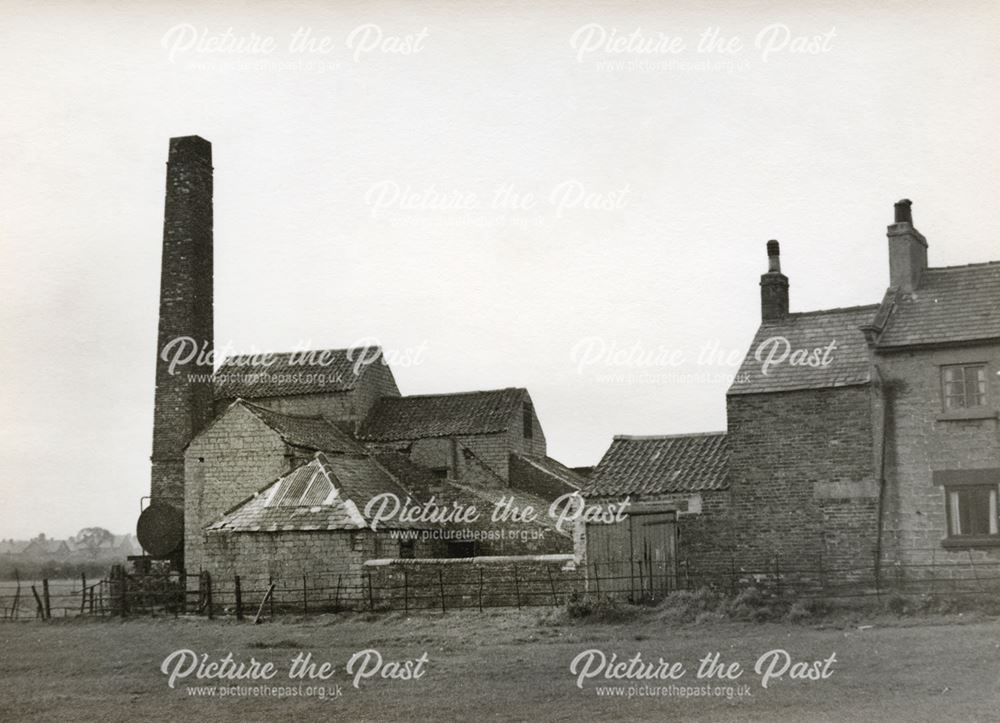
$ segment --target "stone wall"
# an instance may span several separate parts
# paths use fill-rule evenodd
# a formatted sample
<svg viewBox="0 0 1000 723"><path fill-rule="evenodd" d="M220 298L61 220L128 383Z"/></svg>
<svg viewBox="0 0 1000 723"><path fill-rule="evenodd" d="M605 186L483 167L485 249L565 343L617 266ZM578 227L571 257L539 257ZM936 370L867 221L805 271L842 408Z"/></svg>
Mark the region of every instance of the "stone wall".
<svg viewBox="0 0 1000 723"><path fill-rule="evenodd" d="M354 531L318 531L244 532L214 531L206 534L202 568L212 576L214 588L224 596L226 591L231 589L234 576L239 574L244 590L264 591L272 580L276 584L278 602L300 601L303 585L307 589L310 601L315 605L340 603L345 607L353 607L366 600L366 580L363 565L369 559L400 556L400 541L385 532L375 533L369 530ZM415 555L433 554L437 549L434 542L416 541Z"/></svg>
<svg viewBox="0 0 1000 723"><path fill-rule="evenodd" d="M211 425L188 447L185 457L185 567L188 572L198 572L204 563L202 554L203 528L215 518L290 470L293 462L286 446L277 433L244 407L237 404Z"/></svg>
<svg viewBox="0 0 1000 723"><path fill-rule="evenodd" d="M374 606L382 608L399 609L442 609L442 596L444 609L477 608L482 600L483 607L522 607L561 604L572 594L584 590L585 584L582 572L573 565L569 555L546 556L488 557L442 560L372 560L365 567L365 572L371 574Z"/></svg>
<svg viewBox="0 0 1000 723"><path fill-rule="evenodd" d="M1000 432L997 415L1000 404L1000 345L959 349L899 352L879 355L878 364L884 379L889 410L885 512L884 557L890 576L892 563L933 566L936 576L969 575L968 564L972 561L1000 563L1000 548L983 546L948 547L945 489L934 484L933 471L1000 469ZM973 419L961 414L948 414L943 411L940 370L942 364L987 362L987 409ZM992 478L1000 486L1000 473Z"/></svg>

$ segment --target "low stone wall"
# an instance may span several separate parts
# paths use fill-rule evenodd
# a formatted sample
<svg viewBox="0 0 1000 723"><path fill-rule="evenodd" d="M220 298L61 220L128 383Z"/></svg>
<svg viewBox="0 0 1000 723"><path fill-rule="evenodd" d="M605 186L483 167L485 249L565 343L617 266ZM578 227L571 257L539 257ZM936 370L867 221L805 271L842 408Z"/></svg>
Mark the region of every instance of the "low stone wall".
<svg viewBox="0 0 1000 723"><path fill-rule="evenodd" d="M363 565L371 586L371 605L378 609L447 609L490 607L521 607L564 604L572 593L583 591L585 584L584 573L575 566L573 555L530 555L440 559L391 559L369 560Z"/></svg>

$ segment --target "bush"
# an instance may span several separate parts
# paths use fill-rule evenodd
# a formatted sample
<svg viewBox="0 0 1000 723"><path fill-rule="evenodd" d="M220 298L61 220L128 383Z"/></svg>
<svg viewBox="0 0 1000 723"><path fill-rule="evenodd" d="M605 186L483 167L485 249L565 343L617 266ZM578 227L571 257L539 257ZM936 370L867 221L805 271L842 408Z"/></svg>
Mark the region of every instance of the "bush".
<svg viewBox="0 0 1000 723"><path fill-rule="evenodd" d="M706 588L701 588L694 591L678 591L670 594L659 603L660 618L676 622L697 622L699 618L708 619L702 616L706 613L716 613L720 605L721 598L717 593Z"/></svg>
<svg viewBox="0 0 1000 723"><path fill-rule="evenodd" d="M604 595L599 596L584 594L573 594L566 604L566 611L569 618L584 619L595 622L620 622L634 619L642 612L642 608Z"/></svg>

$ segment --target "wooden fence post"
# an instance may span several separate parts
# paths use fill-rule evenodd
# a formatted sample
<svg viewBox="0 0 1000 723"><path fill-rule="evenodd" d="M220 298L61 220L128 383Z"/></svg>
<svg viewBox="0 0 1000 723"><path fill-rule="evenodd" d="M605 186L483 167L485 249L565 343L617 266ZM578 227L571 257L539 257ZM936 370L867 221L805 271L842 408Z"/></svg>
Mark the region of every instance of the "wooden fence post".
<svg viewBox="0 0 1000 723"><path fill-rule="evenodd" d="M367 582L368 592L369 610L371 611L374 609L373 592L371 576L371 570L367 570Z"/></svg>
<svg viewBox="0 0 1000 723"><path fill-rule="evenodd" d="M270 601L272 602L272 611L273 609L273 594L275 587L274 582L269 582L269 585L264 597L259 605L258 610L253 621L255 624L259 624L264 605Z"/></svg>
<svg viewBox="0 0 1000 723"><path fill-rule="evenodd" d="M269 602L269 616L273 621L274 615L274 606L275 608L274 598L275 582L274 584L273 576L269 576L268 581L269 589L270 593L267 598Z"/></svg>
<svg viewBox="0 0 1000 723"><path fill-rule="evenodd" d="M594 575L596 590L597 595L600 596L601 594L600 580L598 563L595 560L593 563L594 571Z"/></svg>
<svg viewBox="0 0 1000 723"><path fill-rule="evenodd" d="M37 614L41 619L45 620L44 606L40 597L34 585L32 585L31 590L36 601L37 607Z"/></svg>
<svg viewBox="0 0 1000 723"><path fill-rule="evenodd" d="M81 572L81 594L80 615L83 615L85 612L85 606L87 589L86 586L86 576L84 572Z"/></svg>
<svg viewBox="0 0 1000 723"><path fill-rule="evenodd" d="M42 580L45 615L45 619L51 619L51 612L50 595L48 578Z"/></svg>
<svg viewBox="0 0 1000 723"><path fill-rule="evenodd" d="M242 601L241 580L239 575L234 575L234 589L236 613L236 619L241 622L244 618L244 615Z"/></svg>
<svg viewBox="0 0 1000 723"><path fill-rule="evenodd" d="M551 572L551 567L546 567L548 575L553 603L554 606L558 606L558 600L555 587L554 581Z"/></svg>
<svg viewBox="0 0 1000 723"><path fill-rule="evenodd" d="M439 568L438 570L439 584L442 612L446 612L445 594L444 590L443 575L443 571Z"/></svg>
<svg viewBox="0 0 1000 723"><path fill-rule="evenodd" d="M11 619L16 619L20 601L21 587L20 579L18 570L15 568L14 574L15 572L16 587L14 599L11 609Z"/></svg>
<svg viewBox="0 0 1000 723"><path fill-rule="evenodd" d="M513 567L516 601L517 609L521 609L521 601L520 596L518 575L517 568L516 563Z"/></svg>
<svg viewBox="0 0 1000 723"><path fill-rule="evenodd" d="M207 616L209 620L214 618L212 587L211 575L206 571L204 574L206 600Z"/></svg>

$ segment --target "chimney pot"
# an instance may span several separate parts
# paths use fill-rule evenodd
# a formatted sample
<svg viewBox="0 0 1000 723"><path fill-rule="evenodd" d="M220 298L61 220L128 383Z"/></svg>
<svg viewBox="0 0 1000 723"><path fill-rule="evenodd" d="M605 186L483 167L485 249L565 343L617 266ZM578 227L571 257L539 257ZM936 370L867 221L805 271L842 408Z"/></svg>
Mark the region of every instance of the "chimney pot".
<svg viewBox="0 0 1000 723"><path fill-rule="evenodd" d="M913 292L919 285L922 274L928 265L927 254L927 240L914 228L911 210L912 202L908 199L902 199L894 204L895 215L894 223L888 226L890 286L908 293Z"/></svg>
<svg viewBox="0 0 1000 723"><path fill-rule="evenodd" d="M911 205L912 207L912 202L908 199L902 199L894 204L894 223L913 223Z"/></svg>
<svg viewBox="0 0 1000 723"><path fill-rule="evenodd" d="M778 241L772 239L767 242L768 266L768 272L762 275L760 283L761 291L761 308L762 318L764 322L779 320L787 316L789 311L788 288L788 278L780 272L780 247Z"/></svg>

